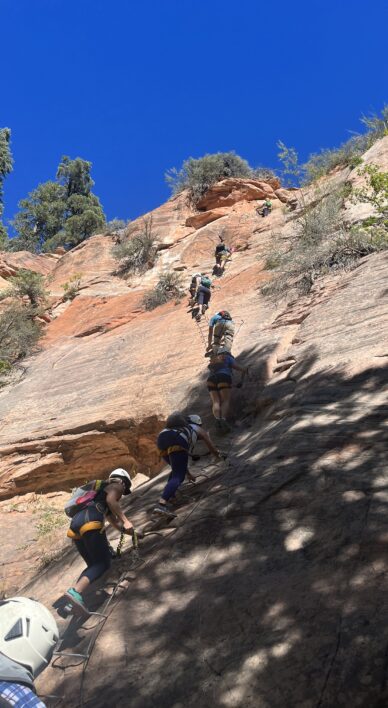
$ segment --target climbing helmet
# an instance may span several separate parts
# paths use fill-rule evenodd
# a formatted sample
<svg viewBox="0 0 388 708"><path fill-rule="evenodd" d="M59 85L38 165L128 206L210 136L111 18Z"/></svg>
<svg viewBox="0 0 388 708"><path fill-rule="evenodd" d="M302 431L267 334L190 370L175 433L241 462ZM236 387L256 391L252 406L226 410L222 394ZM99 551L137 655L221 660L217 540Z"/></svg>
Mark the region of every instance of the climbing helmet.
<svg viewBox="0 0 388 708"><path fill-rule="evenodd" d="M109 476L109 480L115 481L117 479L124 482L125 488L124 495L127 495L131 493L131 488L132 484L130 476L127 471L122 468L118 468L113 470Z"/></svg>
<svg viewBox="0 0 388 708"><path fill-rule="evenodd" d="M13 661L24 666L29 669L34 679L49 664L59 637L58 627L52 613L42 604L32 599L24 597L14 597L0 601L0 652Z"/></svg>

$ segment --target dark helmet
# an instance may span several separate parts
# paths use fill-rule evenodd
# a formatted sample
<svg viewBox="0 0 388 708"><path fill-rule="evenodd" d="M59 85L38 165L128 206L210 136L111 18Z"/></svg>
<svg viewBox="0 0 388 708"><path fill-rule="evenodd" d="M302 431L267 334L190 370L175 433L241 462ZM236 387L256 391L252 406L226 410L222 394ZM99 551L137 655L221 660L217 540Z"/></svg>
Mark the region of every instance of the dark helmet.
<svg viewBox="0 0 388 708"><path fill-rule="evenodd" d="M229 320L233 319L232 318L229 312L225 310L223 310L219 312L219 313L223 319Z"/></svg>
<svg viewBox="0 0 388 708"><path fill-rule="evenodd" d="M169 415L166 421L166 427L172 429L185 427L186 423L186 419L181 412L177 411L175 411Z"/></svg>

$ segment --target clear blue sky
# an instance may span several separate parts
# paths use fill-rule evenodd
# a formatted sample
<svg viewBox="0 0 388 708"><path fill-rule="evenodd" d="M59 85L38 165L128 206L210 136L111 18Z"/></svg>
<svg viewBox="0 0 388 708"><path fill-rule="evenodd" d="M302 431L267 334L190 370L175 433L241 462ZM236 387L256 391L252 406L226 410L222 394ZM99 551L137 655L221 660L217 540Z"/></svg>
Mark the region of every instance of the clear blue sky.
<svg viewBox="0 0 388 708"><path fill-rule="evenodd" d="M387 48L388 0L290 0L267 4L252 0L82 0L0 0L2 65L0 126L11 127L15 169L5 183L5 218L10 218L17 210L17 202L40 182L53 178L62 154L92 160L95 190L102 202L108 217L132 218L162 203L170 194L163 177L166 168L180 166L185 157L233 149L252 164L276 166L276 142L279 138L296 147L303 159L321 147L333 147L349 137L349 131L359 130L359 114L380 110L387 98L388 57Z"/></svg>

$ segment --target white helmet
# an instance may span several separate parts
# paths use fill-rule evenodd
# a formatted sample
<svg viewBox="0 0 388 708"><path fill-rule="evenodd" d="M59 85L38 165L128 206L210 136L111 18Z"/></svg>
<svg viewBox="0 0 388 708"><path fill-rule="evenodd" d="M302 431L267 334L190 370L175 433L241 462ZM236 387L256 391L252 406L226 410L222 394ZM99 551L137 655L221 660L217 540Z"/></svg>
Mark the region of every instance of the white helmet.
<svg viewBox="0 0 388 708"><path fill-rule="evenodd" d="M200 416L195 414L191 414L187 416L187 421L190 423L195 424L201 426L202 424L202 420Z"/></svg>
<svg viewBox="0 0 388 708"><path fill-rule="evenodd" d="M132 484L130 476L127 471L122 468L117 468L111 472L109 476L109 480L113 480L113 482L115 478L125 481L125 490L124 494L127 495L131 493L131 488Z"/></svg>
<svg viewBox="0 0 388 708"><path fill-rule="evenodd" d="M0 652L13 661L24 666L31 671L34 678L49 664L59 636L57 624L51 612L42 604L29 598L21 597L15 597L0 601Z"/></svg>

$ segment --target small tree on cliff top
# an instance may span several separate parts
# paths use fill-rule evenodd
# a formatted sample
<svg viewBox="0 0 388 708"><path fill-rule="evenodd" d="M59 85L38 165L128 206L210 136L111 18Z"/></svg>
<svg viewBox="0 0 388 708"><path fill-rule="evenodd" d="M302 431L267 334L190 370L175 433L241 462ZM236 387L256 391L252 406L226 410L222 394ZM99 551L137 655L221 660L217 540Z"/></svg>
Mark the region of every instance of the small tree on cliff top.
<svg viewBox="0 0 388 708"><path fill-rule="evenodd" d="M208 154L201 158L196 159L192 158L185 160L180 170L173 168L166 172L165 178L172 190L173 194L177 194L185 189L189 189L189 196L192 203L196 204L211 186L215 183L223 179L230 177L252 177L254 173L247 161L239 156L234 152Z"/></svg>

